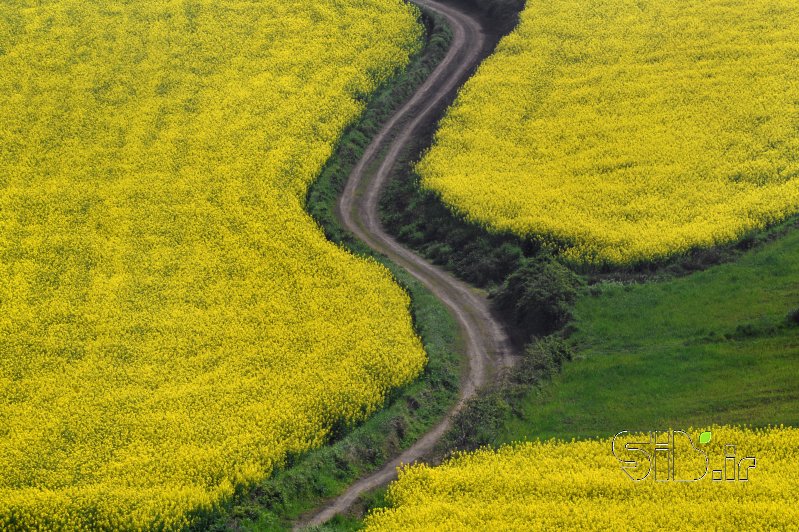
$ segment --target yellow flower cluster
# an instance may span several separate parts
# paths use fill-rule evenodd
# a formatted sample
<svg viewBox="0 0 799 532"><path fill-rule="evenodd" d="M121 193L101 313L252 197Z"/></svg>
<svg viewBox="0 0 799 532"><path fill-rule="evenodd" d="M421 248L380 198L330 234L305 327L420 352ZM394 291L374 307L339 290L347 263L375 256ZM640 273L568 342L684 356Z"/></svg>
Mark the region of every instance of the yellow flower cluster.
<svg viewBox="0 0 799 532"><path fill-rule="evenodd" d="M645 443L650 435L619 438L615 457L611 440L527 442L458 456L440 466L415 465L400 471L400 479L389 487L388 499L394 507L374 510L366 519L367 530L379 531L402 530L612 530L692 529L743 530L788 529L799 523L799 461L795 460L799 441L799 429L784 427L754 430L726 427L711 427L712 440L704 445L699 442L700 431L684 431L693 441L675 431L672 436L672 455L660 450L660 457L647 461L639 451L623 451L623 443ZM637 461L640 473L651 467L649 476L636 483L622 470L620 459ZM651 446L639 447L654 456ZM669 463L674 474L667 478ZM655 480L655 467L662 474ZM659 435L658 442L667 443Z"/></svg>
<svg viewBox="0 0 799 532"><path fill-rule="evenodd" d="M496 230L539 236L565 247L565 256L576 262L620 264L658 259L694 248L729 242L799 211L799 4L793 0L555 0L528 3L517 29L503 41L463 89L442 123L434 146L417 167L424 186L439 193L444 201L469 219Z"/></svg>
<svg viewBox="0 0 799 532"><path fill-rule="evenodd" d="M0 520L0 529L181 528L231 494L237 485L264 478L290 454L321 445L334 423L361 419L380 406L388 390L414 379L425 365L425 354L411 324L408 298L382 265L355 257L330 243L303 209L306 189L330 154L343 129L362 112L362 97L408 60L421 43L417 10L398 0L149 0L145 2L108 2L104 0L11 0L0 3Z"/></svg>

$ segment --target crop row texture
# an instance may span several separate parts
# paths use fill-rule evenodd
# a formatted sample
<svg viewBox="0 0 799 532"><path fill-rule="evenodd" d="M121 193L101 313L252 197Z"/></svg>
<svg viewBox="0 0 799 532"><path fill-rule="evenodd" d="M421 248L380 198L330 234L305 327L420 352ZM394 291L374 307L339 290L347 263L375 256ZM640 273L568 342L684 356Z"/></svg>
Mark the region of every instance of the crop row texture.
<svg viewBox="0 0 799 532"><path fill-rule="evenodd" d="M388 391L417 377L427 359L411 324L408 298L381 264L356 257L328 242L304 209L305 191L325 163L342 131L363 110L363 97L409 60L422 41L418 10L398 0L149 0L145 2L108 2L104 0L11 0L0 3L0 521L0 528L99 529L181 528L190 525L241 486L267 477L289 455L323 444L334 425L362 419L381 405Z"/></svg>
<svg viewBox="0 0 799 532"><path fill-rule="evenodd" d="M685 430L694 442L676 433L669 448L674 453L649 462L637 451L624 454L622 443L649 441L649 435L622 436L616 453L624 460L636 460L639 465L632 475L640 479L651 465L650 475L637 483L621 469L621 462L612 454L611 439L564 442L560 441L527 442L460 455L437 467L417 464L401 471L399 480L390 486L387 497L392 507L373 511L366 520L368 531L417 530L610 530L695 529L740 530L795 529L799 519L799 463L795 458L799 442L799 429L780 427L753 430L729 427L710 427L711 441L704 445L699 442L700 430ZM723 480L713 480L713 470L721 471ZM659 482L654 479L655 466L661 473ZM670 481L666 475L669 462L673 473ZM725 462L725 455L734 454L736 460ZM652 446L641 447L654 457ZM730 454L727 444L736 448ZM698 449L708 456L707 463Z"/></svg>
<svg viewBox="0 0 799 532"><path fill-rule="evenodd" d="M658 260L696 248L724 244L799 212L799 26L799 4L793 0L554 0L528 2L517 29L500 43L496 51L465 86L442 123L434 145L418 166L423 186L439 193L445 203L467 218L494 230L539 237L564 251L564 256L577 263L620 265Z"/></svg>

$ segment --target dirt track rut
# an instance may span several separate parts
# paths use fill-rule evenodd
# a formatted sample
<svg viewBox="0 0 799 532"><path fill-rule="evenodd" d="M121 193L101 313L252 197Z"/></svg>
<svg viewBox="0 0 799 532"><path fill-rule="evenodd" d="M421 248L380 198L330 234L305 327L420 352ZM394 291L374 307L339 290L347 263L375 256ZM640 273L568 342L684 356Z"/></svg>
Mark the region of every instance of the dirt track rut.
<svg viewBox="0 0 799 532"><path fill-rule="evenodd" d="M338 214L343 226L374 250L388 257L420 281L444 303L459 323L468 366L462 381L459 399L447 416L404 452L378 470L352 484L347 490L300 524L296 528L323 524L337 514L347 511L361 494L386 484L396 477L396 468L427 456L450 426L452 418L477 391L501 370L512 365L514 359L509 340L501 324L495 319L484 296L465 283L406 248L384 230L379 220L378 207L380 193L405 147L424 124L434 120L443 103L463 82L480 60L486 43L486 37L480 24L473 16L455 6L430 0L411 0L416 4L444 17L453 32L451 45L445 57L423 84L387 122L373 140L351 173L338 204Z"/></svg>

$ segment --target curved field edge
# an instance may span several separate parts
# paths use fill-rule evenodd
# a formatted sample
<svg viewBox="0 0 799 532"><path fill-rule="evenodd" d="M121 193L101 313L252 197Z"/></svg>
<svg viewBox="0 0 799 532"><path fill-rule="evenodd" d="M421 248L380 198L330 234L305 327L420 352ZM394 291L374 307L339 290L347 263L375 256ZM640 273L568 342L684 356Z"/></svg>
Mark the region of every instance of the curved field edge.
<svg viewBox="0 0 799 532"><path fill-rule="evenodd" d="M762 426L782 424L799 427L799 229L741 256L738 260L680 278L643 284L602 283L589 287L575 304L575 320L568 326L575 357L548 383L524 395L516 403L514 416L508 416L496 444L526 438L557 438L609 436L619 430L642 430L649 427L720 424Z"/></svg>
<svg viewBox="0 0 799 532"><path fill-rule="evenodd" d="M669 256L733 242L797 213L799 192L797 77L791 66L798 55L795 24L799 11L791 2L771 0L718 4L707 10L692 10L680 4L650 0L638 3L562 1L528 4L518 28L504 40L459 94L436 135L436 142L418 166L425 187L435 190L459 213L494 230L536 236L573 262L602 267L619 267L667 260Z"/></svg>
<svg viewBox="0 0 799 532"><path fill-rule="evenodd" d="M193 32L205 24L220 24L226 30L242 29L225 22L225 16L236 17L250 8L257 11L258 6L240 4L242 9L213 13L218 4L189 1L172 14L173 4L148 4L156 13L134 13L127 23L146 22L153 33L146 35L97 20L117 12L99 10L94 13L90 4L66 1L48 13L49 6L43 6L45 12L36 24L24 25L21 17L3 18L1 60L5 63L21 60L36 73L45 72L53 77L29 85L17 83L10 76L2 78L8 89L2 96L26 105L25 90L37 97L65 86L57 76L73 73L58 63L62 58L95 61L84 66L79 75L66 79L78 83L78 89L69 93L76 98L57 98L57 108L68 127L52 128L46 119L37 123L33 134L22 139L12 136L29 119L44 115L50 100L42 98L31 112L3 116L12 127L4 128L3 155L13 162L28 157L20 171L3 173L4 184L19 185L38 161L54 162L59 148L65 148L70 158L59 168L65 172L82 172L73 186L65 186L56 179L61 173L48 166L50 181L30 197L12 187L13 197L25 199L23 209L6 209L5 196L3 214L20 214L20 219L4 218L3 252L11 242L21 244L11 250L22 253L10 257L15 268L3 268L2 275L11 274L14 282L3 283L2 304L13 304L1 325L32 337L20 340L2 334L4 367L10 363L14 372L4 373L0 383L6 391L13 390L14 400L1 405L5 413L24 404L25 392L58 397L58 406L68 405L68 415L59 415L55 408L45 410L56 421L40 419L47 416L4 416L4 441L22 436L29 444L25 452L2 453L4 480L12 488L35 486L36 490L27 495L40 498L38 503L5 491L3 506L17 508L2 516L6 526L42 526L155 527L167 528L185 526L193 508L211 509L237 485L258 479L282 462L286 452L297 452L320 444L327 436L331 425L338 419L359 420L381 405L387 391L369 380L370 371L380 378L380 358L393 348L408 357L417 356L417 372L423 365L424 354L412 331L407 295L393 282L388 271L375 263L358 259L325 241L301 209L302 198L291 196L306 190L308 184L288 175L269 175L276 181L223 179L233 176L246 177L246 172L261 168L254 158L241 157L241 153L259 153L263 139L231 134L242 124L263 123L260 119L248 122L252 117L236 108L266 86L291 90L291 79L273 80L261 69L256 77L249 77L248 62L232 62L242 73L233 68L219 76L207 74L224 61L210 61L209 57L236 49L229 39L202 39L208 34ZM340 393L327 387L289 405L280 405L280 394L295 388L279 386L280 377L273 374L258 375L258 370L286 361L272 358L269 342L251 342L259 347L235 355L248 356L251 367L237 358L223 356L231 347L222 341L243 331L255 334L271 333L292 316L292 305L304 299L297 296L282 306L276 297L258 298L258 288L266 288L271 297L292 283L259 269L256 278L240 279L248 267L265 266L261 254L271 251L278 251L273 258L277 261L294 251L308 253L328 251L334 268L344 269L355 264L372 272L371 282L358 295L359 302L376 301L387 310L396 302L403 309L395 317L406 320L406 334L391 338L390 346L361 345L361 349L343 349L358 354L366 349L375 356L360 368L341 360L329 362L358 383L357 389ZM344 73L355 77L339 94L342 106L334 106L333 121L320 121L320 128L314 132L323 138L338 137L345 123L355 118L360 107L356 95L373 91L375 80L384 79L393 68L408 59L414 40L412 34L418 27L410 10L386 35L386 43L391 36L403 46L378 48L372 38L364 48L370 53L393 53L394 57L378 62L372 55L364 56L374 62L365 74L355 76L351 70ZM87 368L79 384L60 391L58 387L68 383L61 359L55 361L55 375L49 376L45 386L35 386L30 390L20 389L19 372L37 367L35 357L25 357L27 341L58 352L68 360L66 364L96 362L119 373L101 380ZM15 303L25 300L27 290L40 299L55 294L73 295L65 289L74 281L78 285L96 287L91 301L59 301L47 310L53 312L46 332L38 330L32 318L19 327L12 318L36 316L37 312L13 312ZM299 143L270 147L268 170L286 170L278 165L288 155L279 148L300 149L302 158L294 169L303 179L309 167L322 166L333 146L322 142L309 147ZM77 32L63 31L58 34L64 38L45 42L54 45L42 54L28 41L11 42L8 36L23 27L47 39L49 30L65 21L91 27ZM126 365L139 359L137 348L125 344L122 333L145 339L167 328L161 342L152 342L157 355L145 371L137 372ZM80 230L59 234L60 217L74 216L110 237L91 241L90 236ZM237 90L225 92L225 98L204 98L208 93L194 94L207 88L203 83L234 81L238 73L242 79L253 80L253 86L237 83ZM258 25L242 34L263 38L271 30L291 34L289 24L275 23L273 16L264 21L255 16L245 19ZM165 99L175 90L189 90L189 97L159 110L139 104L138 93ZM257 400L247 402L246 414L207 419L210 415L236 403L244 391L258 388ZM109 454L120 460L113 469L113 486L104 486L93 475L107 471L91 463ZM191 48L190 60L208 60L209 64L191 65L189 79L180 79L179 65L168 63L186 49ZM236 310L233 316L224 313L208 327L204 326L202 309L225 300L223 308ZM157 409L149 419L136 417L143 408L132 399L146 395L147 405L177 405L176 411L166 412ZM152 303L170 290L188 292L176 308ZM104 166L103 161L123 161L126 170L145 166L153 179L137 179L138 173L114 172L113 164ZM46 238L15 233L16 225L24 225L34 220L47 232ZM356 328L373 319L379 320L383 332L395 322L377 319L381 312L371 309L370 314L346 323ZM298 356L320 354L306 348L308 338L299 331L294 331L293 345ZM322 384L314 373L317 357L304 360L302 366L309 373L299 377L301 383ZM214 123L214 128L181 128L183 113L195 116L200 112L203 124ZM84 492L61 496L48 488L73 485L72 478L80 479L80 487L90 486ZM220 271L228 279L241 280L244 290L225 289L212 283ZM343 326L333 331L315 330L318 334L332 333L326 344L335 339L362 341L360 333L346 337ZM220 141L224 149L210 150L214 160L201 168L195 166L204 160L194 152L214 145ZM272 418L257 406L278 403L282 424L268 423ZM103 39L113 40L113 51L124 52L108 61L95 57L105 49ZM37 449L34 445L38 432L46 432L47 442L55 441L56 451ZM251 247L245 250L237 249L237 230L250 229ZM73 275L69 267L77 265L89 271L99 261L100 277ZM330 13L320 11L305 19L295 11L286 15L301 26ZM157 433L158 437L125 447L124 442L136 441L136 427L145 427L148 435ZM296 412L291 409L318 415L298 427L289 423ZM290 243L285 241L286 225L310 229ZM304 287L315 293L320 279L307 271L308 263L300 260L299 270L315 282ZM241 362L252 372L235 379L227 363ZM105 110L107 105L121 111L101 116L108 121L93 119L85 110ZM89 170L99 169L103 176L113 180L113 186L100 187ZM270 58L269 65L290 63L299 56L290 53ZM104 386L112 386L122 380L128 387L111 396L103 396ZM276 52L273 47L258 47L256 43L245 55L249 57ZM158 397L159 382L170 376L175 378L165 397ZM72 325L80 325L82 319L105 327L78 327L77 340L69 334ZM43 258L41 275L26 275L36 257ZM284 215L286 224L278 229L259 222ZM127 285L125 274L133 271L144 280L143 285ZM252 109L263 112L271 108L268 99L259 98ZM75 340L81 345L84 333L91 337L84 353L68 342ZM223 213L231 215L230 224L204 224L199 221L216 221ZM217 256L206 247L210 241L227 245ZM151 148L144 154L124 151L131 146L147 145ZM236 431L239 421L259 425L255 430ZM318 69L312 75L325 77L328 73L339 83L347 81L335 77L336 71L328 72ZM374 293L375 275L386 282L380 294ZM332 297L319 302L323 316L334 301ZM10 467L7 461L12 458L25 463L28 469ZM80 467L72 467L67 458L76 455L91 458L77 460ZM145 155L164 158L166 162L149 167L150 160ZM243 310L252 310L256 317L249 322L240 315ZM46 474L52 470L51 483L34 478L39 473ZM152 46L151 52L161 52L172 47L173 55L148 54L147 46ZM223 439L224 445L210 449L207 441ZM203 183L211 189L208 197L196 198L194 194L205 191ZM185 327L193 333L187 342L180 343ZM111 407L119 402L129 407L118 413ZM337 290L336 286L318 287L322 294ZM123 465L131 466L137 474L125 476ZM174 375L167 370L176 368L188 370L186 374ZM395 355L389 367L402 371ZM193 142L181 137L181 133L198 135ZM188 277L176 274L199 265ZM188 244L184 254L173 252L183 243ZM94 311L87 315L80 311L86 303ZM81 38L80 44L72 47L69 37ZM43 140L49 149L40 152L36 147ZM147 222L138 226L133 222L134 215ZM96 439L103 440L98 449L89 444ZM169 202L170 194L180 195L180 201ZM111 323L125 325L124 331L115 330ZM92 132L99 132L97 142L90 142ZM136 309L134 316L125 316L125 309ZM210 284L216 289L211 294L203 291ZM34 431L25 426L27 421L36 423ZM38 16L38 11L25 10L25 15ZM108 150L119 156L103 159ZM338 85L328 83L323 86L334 91ZM166 142L158 144L159 134L165 134ZM169 445L177 434L180 445ZM411 376L407 376L393 385L406 383ZM259 209L262 202L275 210ZM291 9L284 2L275 9ZM259 213L255 221L246 214ZM101 413L99 425L91 423ZM239 307L242 298L251 304ZM314 409L312 403L321 403L321 409ZM177 24L164 24L171 17ZM132 143L126 143L126 134L130 134ZM283 201L274 200L283 191ZM92 400L74 400L88 395ZM57 135L68 135L68 143ZM125 68L144 70L130 73ZM398 3L396 15L403 14ZM13 356L19 348L23 356ZM58 45L67 47L59 54ZM143 245L143 251L130 243ZM154 454L151 447L161 446ZM323 33L329 36L329 25ZM315 430L304 430L308 424ZM373 396L364 401L364 394ZM293 117L303 119L301 113Z"/></svg>
<svg viewBox="0 0 799 532"><path fill-rule="evenodd" d="M716 443L742 443L724 440L724 433L783 427L787 433L796 434L799 399L799 298L797 256L799 232L795 231L757 250L751 251L737 261L671 281L636 285L609 283L592 286L577 303L577 319L571 327L572 360L559 368L529 354L510 384L490 394L471 414L471 430L491 435L477 444L528 450L551 437L563 441L610 437L623 430L637 431L679 429L716 424L726 426L709 428ZM521 518L523 523L540 522L546 528L578 527L585 516L612 523L618 509L604 513L611 503L607 497L593 500L597 493L612 494L628 487L618 464L611 462L606 473L595 475L596 460L572 459L533 471L518 464L511 470L523 472L520 476L497 465L470 480L448 479L445 471L417 469L405 486L390 485L384 509L377 509L376 519L366 519L379 528L409 527L502 528L501 520ZM778 480L786 470L783 464L770 470L769 485L751 500L763 499L765 504L744 505L736 516L755 527L768 519L785 524L796 518L770 513L768 508L779 510L787 495L796 495L794 486L781 491ZM542 478L559 470L572 472L590 483L616 475L623 483L615 486L590 484L573 499L543 506L533 501L541 494ZM577 476L546 479L546 492L557 499L558 492L582 485ZM486 494L479 485L499 477L513 485L513 498ZM773 447L766 438L750 439L748 450L764 444L769 451L789 452L796 445L791 439ZM566 508L571 504L593 507L592 513L566 523L563 516L575 515ZM465 457L463 464L474 458L494 451L486 450ZM775 458L757 452L759 463ZM600 459L612 458L608 444ZM477 500L483 502L478 516L473 507ZM762 483L762 468L752 478ZM513 502L519 495L525 499L519 507ZM448 517L467 519L462 523L448 521ZM731 501L722 496L718 501L728 506ZM686 505L672 507L685 514ZM452 492L465 496L453 500ZM477 526L475 519L489 520ZM677 493L673 503L683 500Z"/></svg>
<svg viewBox="0 0 799 532"><path fill-rule="evenodd" d="M508 382L486 392L484 401L475 403L463 422L476 437L465 446L503 443L519 439L602 435L614 417L639 424L663 421L687 421L696 425L709 422L750 422L760 426L776 422L798 422L794 417L774 415L780 408L785 415L797 406L795 394L786 384L796 372L789 353L795 353L796 321L788 316L797 309L799 297L788 283L799 276L791 273L799 232L795 219L756 235L744 245L713 249L659 268L586 274L588 282L570 308L574 320L555 333L571 346L573 360L552 372L552 366L535 359L538 340L503 311L520 344L528 342L528 355ZM418 188L412 179L399 177L388 187L384 215L403 241L462 278L487 287L504 298L500 310L509 308L525 294L508 290L508 278L521 275L527 263L539 260L540 249L517 239L489 233L454 216L435 196ZM624 410L624 396L615 396L605 388L605 371L609 379L646 403L646 391L664 372L670 376L657 390L673 398L641 409ZM652 324L673 324L673 334L668 334L659 326L655 335L646 325L648 319ZM760 318L746 310L759 300ZM700 416L715 407L721 413L719 418ZM748 383L745 394L735 392L737 384ZM727 402L712 398L713 394L737 398ZM648 383L643 388L629 387L627 381ZM667 392L671 383L683 383L672 392ZM782 398L774 391L781 385L785 391ZM685 326L695 319L694 328ZM706 386L707 394L697 393ZM725 365L725 352L731 357Z"/></svg>
<svg viewBox="0 0 799 532"><path fill-rule="evenodd" d="M799 429L779 426L760 430L713 425L703 429L658 427L663 431L675 430L666 443L663 432L657 442L667 444L655 460L651 435L647 430L620 436L612 450L612 440L525 442L458 455L440 466L415 465L401 471L399 481L390 486L387 498L393 506L375 511L366 518L366 530L502 530L551 529L590 530L648 529L663 526L680 529L704 528L709 522L720 529L791 529L799 518L799 464L793 455L799 442ZM624 444L634 442L649 455L624 450ZM631 460L636 466L622 470L621 460ZM726 459L728 444L734 446L732 461ZM725 481L714 480L713 470L720 471ZM670 467L669 475L661 460L668 456ZM711 437L700 442L700 433Z"/></svg>
<svg viewBox="0 0 799 532"><path fill-rule="evenodd" d="M780 300L763 320L735 319L714 325L692 338L657 339L667 349L688 341L690 349L726 342L739 352L732 357L729 372L714 372L710 388L696 385L705 369L699 361L682 384L681 397L659 413L662 417L648 416L652 409L645 392L647 386L668 361L652 363L649 372L634 373L626 369L614 374L612 354L603 349L601 365L626 386L641 376L646 384L636 396L642 408L625 410L639 414L623 418L640 428L649 428L650 423L743 422L750 420L760 427L780 422L773 412L795 413L796 395L761 394L762 388L726 404L712 396L720 390L728 397L737 397L736 384L749 373L757 373L758 361L751 356L742 358L740 350L749 348L750 355L763 346L769 349L763 368L767 370L763 378L755 378L756 386L775 378L778 386L796 372L785 366L786 358L796 351L796 327L799 322L799 309L787 293L781 293ZM501 285L508 272L514 272L519 261L534 257L542 250L540 243L490 231L466 220L445 206L436 195L418 187L418 179L408 173L394 178L385 194L382 217L386 226L405 243L468 281L486 286ZM602 297L603 292L612 293L619 306L607 314L604 327L611 325L626 303L626 293L651 289L669 292L676 290L658 282L635 286L630 281L663 281L704 270L705 280L721 269L728 273L729 280L716 287L715 292L738 289L749 281L763 293L770 293L768 278L745 280L762 270L740 265L738 261L773 266L769 274L779 275L780 265L772 253L775 248L786 254L795 246L797 221L795 217L768 229L752 232L743 242L706 249L696 249L663 262L611 268L581 267L593 281L618 280L625 282L589 287L583 297L599 298L590 304L598 309L613 301ZM548 378L539 366L532 381L513 382L499 390L488 390L488 399L475 407L470 428L486 433L490 431L493 439L479 443L500 445L508 441L551 436L570 438L575 434L585 437L609 433L613 424L609 420L618 409L612 406L599 423L590 423L559 407L553 398L563 377L554 372ZM584 402L602 401L612 393L602 388L601 372L594 371L597 375ZM587 362L581 349L591 350L590 340L578 346L568 370ZM693 291L696 299L691 311L701 308L704 294L700 286L682 292L688 297ZM571 387L574 396L564 398L566 406L579 401L582 387L577 383ZM720 420L708 415L696 416L703 411L717 409L723 413ZM693 408L690 416L680 417L686 405ZM716 356L713 365L723 369L724 362ZM548 408L548 414L536 417L536 410ZM639 366L647 367L646 357L640 356ZM695 282L692 276L674 282ZM676 357L681 365L690 355ZM736 376L735 365L742 362L743 366ZM528 361L521 366L529 368L537 362ZM631 358L626 351L622 356L626 363ZM661 399L668 390L658 389ZM685 397L693 394L694 398L686 403ZM684 321L685 317L677 315L676 321Z"/></svg>
<svg viewBox="0 0 799 532"><path fill-rule="evenodd" d="M414 327L428 355L428 363L422 375L410 384L391 392L384 408L359 425L337 427L330 442L321 448L292 457L269 478L252 486L240 489L220 511L198 522L194 529L226 530L230 529L287 530L297 518L343 492L354 480L379 468L414 442L445 415L457 398L461 363L458 327L446 308L414 278L382 256L375 254L340 226L335 213L337 200L354 165L382 124L423 82L445 55L451 36L445 23L437 15L421 10L426 30L423 49L411 59L408 67L397 73L370 96L362 117L342 135L334 153L317 179L309 188L306 207L330 240L361 256L370 256L390 269L395 279L410 296ZM338 516L328 527L346 526L347 518ZM372 504L367 500L362 503L362 510Z"/></svg>

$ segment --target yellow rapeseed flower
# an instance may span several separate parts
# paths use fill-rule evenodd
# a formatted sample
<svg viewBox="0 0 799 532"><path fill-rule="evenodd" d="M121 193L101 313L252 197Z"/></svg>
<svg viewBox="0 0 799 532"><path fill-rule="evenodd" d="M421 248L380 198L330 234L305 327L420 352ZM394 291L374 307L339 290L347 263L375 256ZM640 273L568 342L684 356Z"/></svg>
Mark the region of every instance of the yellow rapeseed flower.
<svg viewBox="0 0 799 532"><path fill-rule="evenodd" d="M673 455L661 454L661 461L643 459L637 450L614 456L610 439L569 442L554 441L517 443L495 451L488 449L460 455L438 467L417 464L401 471L399 480L389 487L388 498L393 507L374 510L366 519L368 531L441 530L608 530L697 529L738 530L795 529L799 520L799 461L795 460L799 442L799 429L784 427L754 430L727 427L710 427L712 438L705 446L699 443L700 430L685 430L693 440L690 444L684 436L672 435ZM636 483L622 469L620 460L634 460L642 471L651 466L650 476ZM655 463L662 473L671 462L674 475L654 478ZM649 434L617 440L621 443L647 442ZM640 448L655 456L652 445ZM721 472L720 480L713 480L713 470ZM735 446L731 454L728 445Z"/></svg>
<svg viewBox="0 0 799 532"><path fill-rule="evenodd" d="M538 236L565 248L565 256L576 262L618 264L654 260L695 248L725 243L799 212L799 3L792 0L734 0L697 2L689 0L555 0L528 2L517 29L505 39L462 90L437 134L435 145L417 166L424 186L439 193L444 201L469 219L496 230Z"/></svg>
<svg viewBox="0 0 799 532"><path fill-rule="evenodd" d="M360 420L380 406L388 390L416 377L426 358L412 327L407 297L384 267L330 244L303 208L306 190L331 153L342 131L363 110L362 97L406 62L419 45L421 30L416 9L398 0L319 1L157 0L118 3L101 0L8 0L0 8L0 529L182 528L232 494L236 486L263 479L290 453L300 453L324 442L334 422Z"/></svg>

